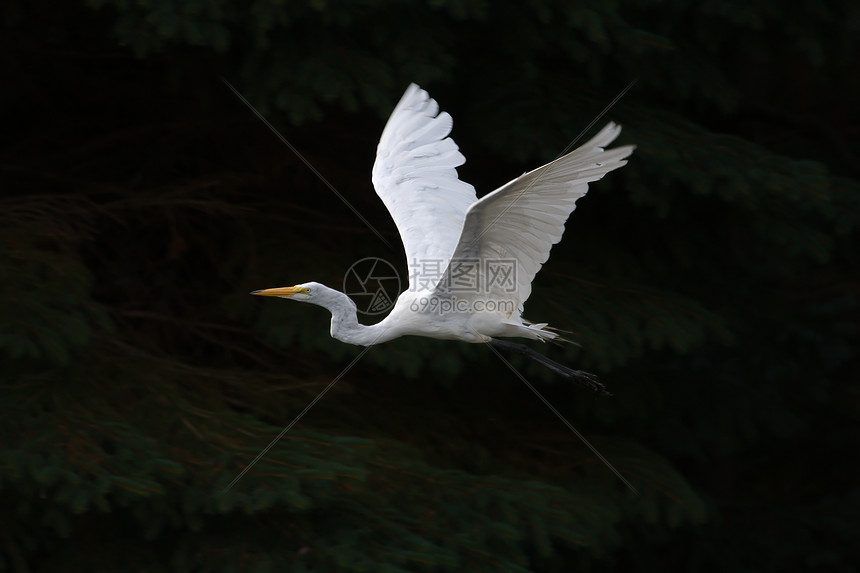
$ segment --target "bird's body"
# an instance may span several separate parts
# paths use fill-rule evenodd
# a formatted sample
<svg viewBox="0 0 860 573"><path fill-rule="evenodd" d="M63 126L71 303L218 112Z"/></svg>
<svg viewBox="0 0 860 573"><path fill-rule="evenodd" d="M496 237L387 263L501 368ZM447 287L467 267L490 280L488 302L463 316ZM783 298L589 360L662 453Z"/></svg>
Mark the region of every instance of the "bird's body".
<svg viewBox="0 0 860 573"><path fill-rule="evenodd" d="M393 217L402 238L412 273L408 290L400 294L389 316L373 326L359 324L355 304L344 294L317 283L262 290L253 294L287 297L320 305L332 311L331 335L342 342L367 346L410 335L479 343L510 336L550 341L558 336L543 324L532 324L522 318L523 305L531 292L531 282L549 255L550 248L561 239L566 221L574 209L576 200L585 195L589 183L624 165L633 146L605 149L617 136L621 129L611 122L585 144L559 159L527 173L478 200L474 188L458 178L456 168L466 162L451 137L452 120L425 91L413 84L408 88L383 129L372 174L375 189Z"/></svg>

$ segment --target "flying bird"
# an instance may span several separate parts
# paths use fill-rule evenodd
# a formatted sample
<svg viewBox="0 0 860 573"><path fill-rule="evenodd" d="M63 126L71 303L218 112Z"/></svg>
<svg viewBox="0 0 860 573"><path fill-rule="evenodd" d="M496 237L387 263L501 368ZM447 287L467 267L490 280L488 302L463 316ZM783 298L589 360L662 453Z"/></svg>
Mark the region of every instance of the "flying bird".
<svg viewBox="0 0 860 573"><path fill-rule="evenodd" d="M600 393L609 394L594 375L559 364L527 346L499 339L513 337L545 341L564 340L545 323L533 323L522 318L523 306L531 292L533 278L548 259L552 245L559 242L577 200L586 194L589 183L624 165L634 146L605 149L620 134L620 126L610 122L585 144L558 159L524 174L478 200L473 186L459 179L456 169L466 161L449 135L454 122L423 89L412 83L399 101L382 132L372 172L372 184L393 218L404 245L411 272L408 289L400 294L388 316L375 325L363 325L358 322L356 304L345 294L315 282L255 291L250 294L279 297L319 305L331 311L331 336L340 341L366 347L407 335L483 343L524 354L564 376Z"/></svg>

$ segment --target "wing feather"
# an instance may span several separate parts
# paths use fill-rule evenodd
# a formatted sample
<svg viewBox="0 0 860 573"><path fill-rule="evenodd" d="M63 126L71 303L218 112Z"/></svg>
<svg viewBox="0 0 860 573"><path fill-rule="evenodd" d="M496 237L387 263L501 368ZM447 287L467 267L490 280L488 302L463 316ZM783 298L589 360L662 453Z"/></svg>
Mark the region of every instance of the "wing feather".
<svg viewBox="0 0 860 573"><path fill-rule="evenodd" d="M593 138L569 154L517 178L479 200L468 210L460 237L451 262L437 288L439 294L450 294L456 281L454 264L461 260L479 261L467 283L481 285L481 296L493 300L511 300L518 311L507 316L520 319L524 304L531 292L531 282L549 256L551 247L561 239L566 221L575 208L576 201L587 193L589 183L602 178L605 174L626 164L626 158L633 152L633 146L625 146L604 150L620 133L620 126L610 123ZM510 282L498 282L487 267L494 262L511 261L515 263Z"/></svg>
<svg viewBox="0 0 860 573"><path fill-rule="evenodd" d="M437 283L441 277L440 270L446 268L457 245L468 209L477 199L474 188L458 178L456 168L466 161L455 142L448 136L454 124L451 116L445 112L439 113L439 106L427 93L415 84L411 84L392 113L381 136L372 175L374 187L393 218L403 241L410 272L410 290L421 290ZM436 276L427 276L435 270Z"/></svg>

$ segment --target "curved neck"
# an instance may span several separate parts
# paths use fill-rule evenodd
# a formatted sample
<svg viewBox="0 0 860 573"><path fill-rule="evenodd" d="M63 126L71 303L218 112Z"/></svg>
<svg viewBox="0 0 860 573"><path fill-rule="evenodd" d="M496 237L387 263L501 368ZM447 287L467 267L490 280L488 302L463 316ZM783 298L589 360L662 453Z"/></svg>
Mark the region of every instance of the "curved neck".
<svg viewBox="0 0 860 573"><path fill-rule="evenodd" d="M385 326L386 319L374 325L367 326L359 323L357 317L357 308L354 302L346 295L337 291L332 291L335 295L334 300L320 301L320 305L330 311L332 315L331 326L331 336L339 341L355 345L368 346L381 343L392 339L398 336L392 329Z"/></svg>

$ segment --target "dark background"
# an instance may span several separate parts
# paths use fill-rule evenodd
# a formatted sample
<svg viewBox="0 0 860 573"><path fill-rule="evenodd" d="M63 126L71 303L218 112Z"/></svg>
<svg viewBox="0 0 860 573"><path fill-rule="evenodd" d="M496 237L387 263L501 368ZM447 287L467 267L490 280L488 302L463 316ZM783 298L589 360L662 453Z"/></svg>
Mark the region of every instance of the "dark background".
<svg viewBox="0 0 860 573"><path fill-rule="evenodd" d="M853 2L504 1L350 2L256 0L13 2L3 5L0 196L0 571L458 571L857 571L860 558L858 343L860 339L858 132L860 8ZM565 329L580 346L539 347L554 359L599 374L616 396L597 397L513 356L510 360L635 487L629 489L484 346L407 338L373 348L225 494L225 488L361 350L329 339L327 314L319 308L246 295L251 290L316 280L340 289L348 266L366 256L382 257L407 272L396 228L369 183L375 148L385 120L409 82L419 82L455 119L454 137L469 161L458 171L481 195L556 156L633 80L639 81L585 137L611 118L625 127L618 143L639 146L628 165L592 187L535 284L525 317ZM395 247L389 250L218 78L228 79Z"/></svg>

